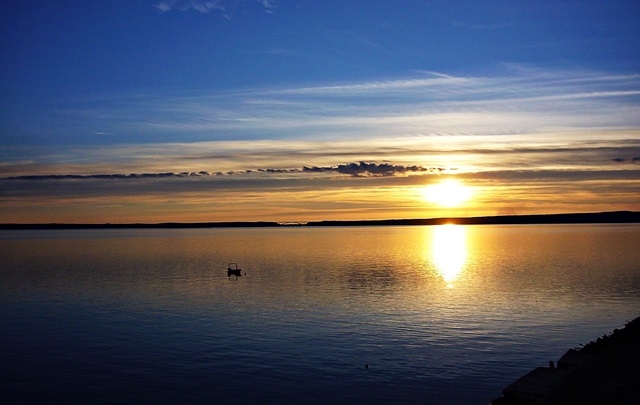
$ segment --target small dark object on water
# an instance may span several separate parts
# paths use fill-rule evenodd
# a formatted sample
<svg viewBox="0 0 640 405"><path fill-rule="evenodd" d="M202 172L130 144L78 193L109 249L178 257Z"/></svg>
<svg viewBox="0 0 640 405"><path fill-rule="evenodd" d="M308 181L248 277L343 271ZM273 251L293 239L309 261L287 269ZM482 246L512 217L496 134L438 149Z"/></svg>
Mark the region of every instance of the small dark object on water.
<svg viewBox="0 0 640 405"><path fill-rule="evenodd" d="M366 369L370 368L368 366L368 364L365 364L364 368L365 366L365 370Z"/></svg>
<svg viewBox="0 0 640 405"><path fill-rule="evenodd" d="M241 272L243 271L238 267L237 263L229 263L227 270L228 275L229 279L233 274L234 276L235 274L236 278L242 275Z"/></svg>

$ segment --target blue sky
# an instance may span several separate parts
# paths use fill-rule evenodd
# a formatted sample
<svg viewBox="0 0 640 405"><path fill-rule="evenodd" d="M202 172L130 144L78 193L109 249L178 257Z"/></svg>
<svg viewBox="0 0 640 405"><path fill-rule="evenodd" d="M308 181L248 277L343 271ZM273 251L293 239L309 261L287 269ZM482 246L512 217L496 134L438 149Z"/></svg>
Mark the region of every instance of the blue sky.
<svg viewBox="0 0 640 405"><path fill-rule="evenodd" d="M540 2L488 1L139 0L140 1L8 1L0 15L0 94L0 222L35 222L197 220L361 218L573 211L640 208L634 194L640 190L640 3L632 1ZM474 205L449 211L420 200L412 189L435 182L442 175L458 176L478 191ZM550 201L559 189L573 190L571 203ZM353 174L339 168L344 164L374 163ZM106 181L104 175L130 175ZM517 203L504 197L518 192Z"/></svg>

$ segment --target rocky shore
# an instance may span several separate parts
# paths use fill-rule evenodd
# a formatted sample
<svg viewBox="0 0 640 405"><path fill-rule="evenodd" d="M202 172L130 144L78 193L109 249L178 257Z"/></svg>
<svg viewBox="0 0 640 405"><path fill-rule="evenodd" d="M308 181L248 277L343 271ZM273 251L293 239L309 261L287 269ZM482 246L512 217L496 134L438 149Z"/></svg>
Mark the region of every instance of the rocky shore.
<svg viewBox="0 0 640 405"><path fill-rule="evenodd" d="M579 348L569 350L556 363L550 362L548 367L540 367L520 378L505 388L502 396L492 401L491 405L532 405L579 404L640 404L640 317L624 325L624 329L615 329L612 334L603 336Z"/></svg>

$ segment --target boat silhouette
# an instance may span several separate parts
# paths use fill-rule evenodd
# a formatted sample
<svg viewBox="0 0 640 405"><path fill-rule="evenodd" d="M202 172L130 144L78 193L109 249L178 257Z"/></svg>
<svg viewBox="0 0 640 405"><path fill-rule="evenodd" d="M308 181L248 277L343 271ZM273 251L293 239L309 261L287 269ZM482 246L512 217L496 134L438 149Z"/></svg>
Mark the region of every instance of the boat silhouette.
<svg viewBox="0 0 640 405"><path fill-rule="evenodd" d="M233 275L237 277L241 276L242 274L241 275L242 270L238 267L237 263L231 262L233 263L229 263L228 266L227 271L228 277L231 277Z"/></svg>

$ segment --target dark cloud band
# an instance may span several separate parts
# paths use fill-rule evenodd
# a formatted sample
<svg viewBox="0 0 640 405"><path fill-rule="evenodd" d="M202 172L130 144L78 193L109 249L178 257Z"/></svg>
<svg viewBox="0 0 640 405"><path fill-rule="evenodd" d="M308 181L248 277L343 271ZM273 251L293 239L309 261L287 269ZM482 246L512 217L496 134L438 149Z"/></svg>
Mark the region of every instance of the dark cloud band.
<svg viewBox="0 0 640 405"><path fill-rule="evenodd" d="M284 169L280 168L250 169L239 171L217 172L202 171L194 172L168 172L132 174L96 174L80 175L76 174L56 175L32 175L8 177L4 180L53 180L114 179L120 180L133 179L168 178L200 177L213 175L220 176L228 176L240 174L261 173L277 174L294 173L334 173L358 177L367 176L394 176L408 173L431 172L440 172L447 169L439 167L425 167L418 165L394 165L387 163L380 164L373 162L360 162L358 163L351 163L334 166L305 166L301 169Z"/></svg>

